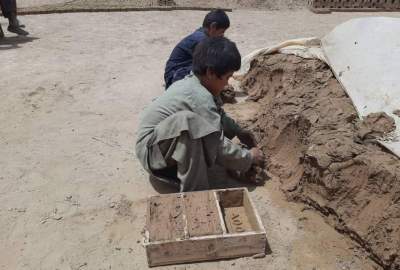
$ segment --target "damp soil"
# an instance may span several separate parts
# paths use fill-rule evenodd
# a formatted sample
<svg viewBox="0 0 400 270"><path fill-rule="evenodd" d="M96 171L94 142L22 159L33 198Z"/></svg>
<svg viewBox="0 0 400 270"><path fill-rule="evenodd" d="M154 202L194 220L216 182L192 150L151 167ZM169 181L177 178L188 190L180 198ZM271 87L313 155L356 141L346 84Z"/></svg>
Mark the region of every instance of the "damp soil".
<svg viewBox="0 0 400 270"><path fill-rule="evenodd" d="M257 117L246 120L245 124L256 132L261 146L268 159L267 165L269 172L280 179L281 187L288 199L307 204L320 212L327 222L340 232L349 237L362 249L368 252L371 259L386 269L400 269L400 163L398 158L380 146L374 139L387 135L394 129L394 122L388 115L381 113L370 115L363 120L359 119L350 99L346 94L328 66L320 60L305 59L291 55L276 54L256 58L251 65L251 69L241 82L242 89L249 95L247 103L258 103Z"/></svg>

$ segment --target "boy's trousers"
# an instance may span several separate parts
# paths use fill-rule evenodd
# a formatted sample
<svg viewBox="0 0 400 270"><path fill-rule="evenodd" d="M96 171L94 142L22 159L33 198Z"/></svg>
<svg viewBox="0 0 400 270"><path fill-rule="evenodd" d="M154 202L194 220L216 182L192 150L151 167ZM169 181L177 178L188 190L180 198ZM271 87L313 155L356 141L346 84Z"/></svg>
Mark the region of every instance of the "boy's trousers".
<svg viewBox="0 0 400 270"><path fill-rule="evenodd" d="M0 5L3 16L7 18L11 18L10 17L12 13L16 13L17 9L16 0L0 0Z"/></svg>
<svg viewBox="0 0 400 270"><path fill-rule="evenodd" d="M158 161L164 160L170 168L174 168L176 171L176 177L179 179L180 191L187 191L204 190L209 189L208 168L205 156L207 151L205 148L203 138L197 139L191 139L187 132L182 132L179 137L159 142L159 143L152 146L149 150L150 159L149 160L150 169L155 172L160 171L166 168ZM167 178L170 176L161 174L159 177L163 178L163 176ZM164 179L167 181L171 181L172 179Z"/></svg>
<svg viewBox="0 0 400 270"><path fill-rule="evenodd" d="M166 175L158 174L168 168L176 168L175 178L178 179L179 187L181 192L209 189L208 169L216 164L222 166L227 169L246 171L250 168L252 160L249 152L242 150L240 146L234 144L224 136L222 132L215 132L199 138L193 138L189 130L181 132L178 137L166 139L155 138L162 132L157 132L157 128L153 135L152 141L157 141L157 143L152 144L147 147L148 162L149 168L152 174L167 181L173 181L168 179L171 175ZM185 122L186 114L179 113L171 117L175 120L169 122L169 128L173 128L174 123L180 123Z"/></svg>

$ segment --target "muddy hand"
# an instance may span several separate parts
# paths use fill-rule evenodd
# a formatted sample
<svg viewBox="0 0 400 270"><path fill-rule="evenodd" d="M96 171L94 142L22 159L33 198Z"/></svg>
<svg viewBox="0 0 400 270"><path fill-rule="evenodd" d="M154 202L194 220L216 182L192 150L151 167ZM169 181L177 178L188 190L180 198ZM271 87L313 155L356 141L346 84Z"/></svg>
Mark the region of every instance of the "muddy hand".
<svg viewBox="0 0 400 270"><path fill-rule="evenodd" d="M261 185L270 178L266 170L258 166L253 165L250 170L246 173L249 180L251 182L257 185Z"/></svg>
<svg viewBox="0 0 400 270"><path fill-rule="evenodd" d="M250 148L256 147L257 146L257 142L255 137L253 133L251 131L247 130L244 130L237 134L237 136L241 143L245 145Z"/></svg>
<svg viewBox="0 0 400 270"><path fill-rule="evenodd" d="M265 162L265 158L263 153L259 148L255 148L255 147L250 150L250 152L253 160L253 164L258 166L263 167Z"/></svg>
<svg viewBox="0 0 400 270"><path fill-rule="evenodd" d="M269 179L270 178L265 170L260 167L254 165L246 172L244 172L229 170L228 173L231 177L241 182L257 185L263 185L265 181Z"/></svg>

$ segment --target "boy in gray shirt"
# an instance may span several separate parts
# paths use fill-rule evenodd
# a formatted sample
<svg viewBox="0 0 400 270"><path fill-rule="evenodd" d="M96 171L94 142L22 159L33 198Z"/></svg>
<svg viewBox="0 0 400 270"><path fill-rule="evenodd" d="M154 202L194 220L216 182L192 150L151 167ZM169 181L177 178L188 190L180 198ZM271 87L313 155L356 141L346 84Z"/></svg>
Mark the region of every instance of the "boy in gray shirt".
<svg viewBox="0 0 400 270"><path fill-rule="evenodd" d="M180 192L209 189L209 182L207 169L217 164L229 169L244 172L248 171L253 164L261 164L264 158L262 152L256 147L254 138L250 132L243 130L216 105L215 100L227 84L231 75L241 67L241 56L235 44L226 38L222 37L208 38L198 44L193 55L193 74L175 83L164 93L147 107L142 115L137 135L136 152L138 158L145 169L151 174L167 181L179 183ZM251 149L249 150L231 142L225 135L225 131L229 132L231 137L236 136Z"/></svg>

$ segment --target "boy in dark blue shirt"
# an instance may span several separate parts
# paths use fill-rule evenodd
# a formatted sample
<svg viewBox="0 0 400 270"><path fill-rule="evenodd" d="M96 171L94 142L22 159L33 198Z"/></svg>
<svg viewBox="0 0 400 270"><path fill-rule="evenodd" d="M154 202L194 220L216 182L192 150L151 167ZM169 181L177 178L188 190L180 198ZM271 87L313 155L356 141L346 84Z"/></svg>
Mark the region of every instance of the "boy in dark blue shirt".
<svg viewBox="0 0 400 270"><path fill-rule="evenodd" d="M198 43L208 37L218 37L223 36L225 32L230 26L230 21L227 15L223 10L218 9L210 12L205 16L202 27L198 29L178 43L172 52L166 64L164 76L166 90L172 83L182 79L192 71L193 51Z"/></svg>

